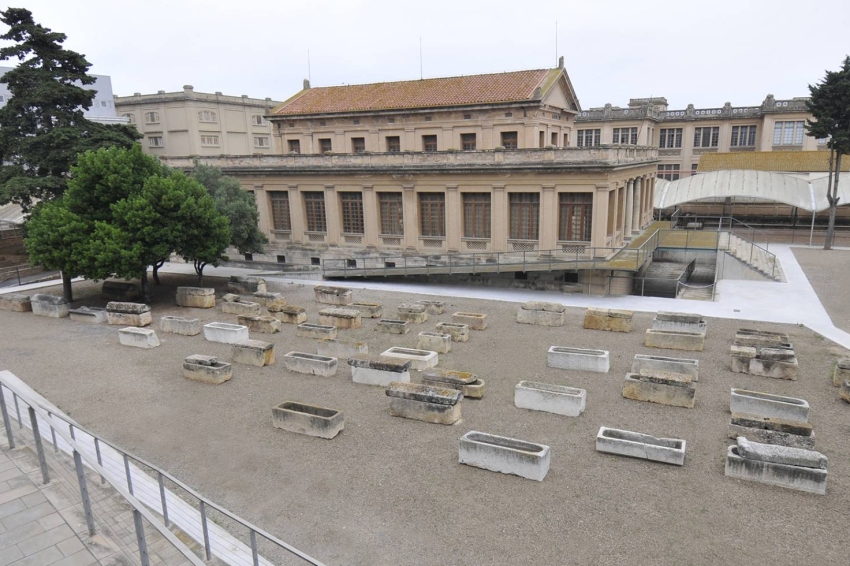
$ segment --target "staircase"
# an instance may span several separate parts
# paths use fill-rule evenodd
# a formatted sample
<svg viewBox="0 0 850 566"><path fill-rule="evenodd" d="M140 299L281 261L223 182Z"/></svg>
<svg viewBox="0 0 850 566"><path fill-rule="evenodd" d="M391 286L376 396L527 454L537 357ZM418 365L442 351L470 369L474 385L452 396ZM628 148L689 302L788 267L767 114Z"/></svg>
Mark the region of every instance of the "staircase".
<svg viewBox="0 0 850 566"><path fill-rule="evenodd" d="M642 288L636 289L636 294L644 296L649 296L671 298L675 298L679 279L683 276L688 267L688 262L676 262L654 261L646 270L642 284Z"/></svg>
<svg viewBox="0 0 850 566"><path fill-rule="evenodd" d="M678 299L694 300L713 301L713 285L715 281L715 268L712 266L703 266L697 265L694 270L687 284L681 284L679 288Z"/></svg>
<svg viewBox="0 0 850 566"><path fill-rule="evenodd" d="M781 266L776 256L755 243L728 232L720 232L718 243L718 249L724 251L768 279L781 282L784 278Z"/></svg>

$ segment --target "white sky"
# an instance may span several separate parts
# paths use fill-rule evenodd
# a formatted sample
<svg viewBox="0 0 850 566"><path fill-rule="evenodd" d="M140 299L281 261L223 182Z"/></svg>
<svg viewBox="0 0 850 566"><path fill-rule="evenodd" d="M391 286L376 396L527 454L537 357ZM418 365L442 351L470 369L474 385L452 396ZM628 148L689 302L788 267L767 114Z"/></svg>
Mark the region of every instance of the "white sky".
<svg viewBox="0 0 850 566"><path fill-rule="evenodd" d="M121 95L177 90L190 83L199 91L284 100L298 91L308 72L306 52L310 51L312 86L418 79L420 74L419 40L421 36L425 78L550 67L556 66L555 25L558 21L558 53L565 56L566 67L584 109L610 103L624 107L632 97L666 96L673 110L692 103L699 107L760 104L768 92L779 98L808 95L807 84L821 80L825 69L837 69L850 48L847 31L850 23L850 1L662 0L538 0L533 2L461 0L386 0L167 0L21 0L0 6L24 6L33 12L36 22L67 35L66 47L85 54L96 74L111 75L114 93Z"/></svg>

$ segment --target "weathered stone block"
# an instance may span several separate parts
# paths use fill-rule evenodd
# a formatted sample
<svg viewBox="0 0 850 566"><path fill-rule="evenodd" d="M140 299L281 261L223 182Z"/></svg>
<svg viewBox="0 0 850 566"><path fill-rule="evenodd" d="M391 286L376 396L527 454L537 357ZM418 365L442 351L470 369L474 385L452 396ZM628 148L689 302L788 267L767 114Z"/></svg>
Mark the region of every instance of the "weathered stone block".
<svg viewBox="0 0 850 566"><path fill-rule="evenodd" d="M610 365L610 357L608 351L565 347L551 346L547 353L547 362L549 367L572 370L588 371L602 373L608 373Z"/></svg>
<svg viewBox="0 0 850 566"><path fill-rule="evenodd" d="M840 387L839 396L843 401L850 403L850 380L845 380Z"/></svg>
<svg viewBox="0 0 850 566"><path fill-rule="evenodd" d="M145 303L121 302L113 301L106 304L106 308L108 312L135 314L142 314L146 312L150 312L150 307Z"/></svg>
<svg viewBox="0 0 850 566"><path fill-rule="evenodd" d="M686 449L686 441L681 439L658 438L645 434L601 426L596 439L596 450L602 452L666 463L680 466L684 464Z"/></svg>
<svg viewBox="0 0 850 566"><path fill-rule="evenodd" d="M0 294L0 310L19 312L28 312L32 311L31 299L28 295L12 293L7 294Z"/></svg>
<svg viewBox="0 0 850 566"><path fill-rule="evenodd" d="M833 385L839 388L844 381L850 379L850 358L844 358L836 361L834 366L832 375L833 381Z"/></svg>
<svg viewBox="0 0 850 566"><path fill-rule="evenodd" d="M530 381L520 381L515 387L514 403L517 408L533 410L552 413L570 417L577 417L585 410L587 390L564 386Z"/></svg>
<svg viewBox="0 0 850 566"><path fill-rule="evenodd" d="M790 343L789 335L785 333L781 333L748 329L739 329L736 334L735 339L735 343L745 346L777 346Z"/></svg>
<svg viewBox="0 0 850 566"><path fill-rule="evenodd" d="M698 332L675 331L648 329L645 336L645 345L649 347L665 349L683 350L690 351L702 351L704 348L705 334Z"/></svg>
<svg viewBox="0 0 850 566"><path fill-rule="evenodd" d="M438 315L445 313L445 304L443 301L429 300L418 300L414 302L417 304L424 305L428 314Z"/></svg>
<svg viewBox="0 0 850 566"><path fill-rule="evenodd" d="M274 351L274 344L262 341L247 339L232 345L232 362L237 363L261 367L273 364L275 360Z"/></svg>
<svg viewBox="0 0 850 566"><path fill-rule="evenodd" d="M107 322L107 312L105 308L95 307L89 307L83 306L76 309L70 309L69 313L71 321L94 324L98 324Z"/></svg>
<svg viewBox="0 0 850 566"><path fill-rule="evenodd" d="M298 373L328 377L335 375L338 367L338 360L334 357L298 352L289 352L283 358L286 369L290 371Z"/></svg>
<svg viewBox="0 0 850 566"><path fill-rule="evenodd" d="M484 330L487 326L487 314L479 313L457 312L452 314L452 322L455 324L467 325L469 329L476 330Z"/></svg>
<svg viewBox="0 0 850 566"><path fill-rule="evenodd" d="M344 359L345 360L352 356L359 354L368 354L368 343L351 340L335 339L326 339L322 339L317 342L317 353L322 356L325 356Z"/></svg>
<svg viewBox="0 0 850 566"><path fill-rule="evenodd" d="M60 296L45 294L36 294L31 297L31 307L34 315L55 318L69 317L69 307L64 298Z"/></svg>
<svg viewBox="0 0 850 566"><path fill-rule="evenodd" d="M515 475L528 479L542 481L548 473L550 462L550 447L542 444L535 444L521 440L474 431L469 431L461 437L459 445L459 463L491 471Z"/></svg>
<svg viewBox="0 0 850 566"><path fill-rule="evenodd" d="M183 365L183 375L185 378L210 384L220 384L232 378L232 365L228 363L220 362L215 357L202 355L193 355L185 358Z"/></svg>
<svg viewBox="0 0 850 566"><path fill-rule="evenodd" d="M468 341L469 333L469 326L466 324L451 323L445 322L441 322L436 325L437 332L445 333L451 335L453 343Z"/></svg>
<svg viewBox="0 0 850 566"><path fill-rule="evenodd" d="M420 332L418 338L418 343L417 348L421 350L427 350L434 351L440 354L445 354L451 351L451 335L433 332Z"/></svg>
<svg viewBox="0 0 850 566"><path fill-rule="evenodd" d="M258 292L265 292L267 291L265 279L254 277L232 276L228 282L228 291L232 293L249 295Z"/></svg>
<svg viewBox="0 0 850 566"><path fill-rule="evenodd" d="M631 373L640 374L645 371L650 372L675 373L690 376L694 382L698 382L699 368L699 361L692 359L685 359L666 357L645 355L637 354L634 358L631 368Z"/></svg>
<svg viewBox="0 0 850 566"><path fill-rule="evenodd" d="M229 295L225 295L220 304L220 310L222 313L229 314L251 316L260 316L260 306L258 303L245 301L241 299L237 298L233 300L225 300L233 296Z"/></svg>
<svg viewBox="0 0 850 566"><path fill-rule="evenodd" d="M201 330L200 320L195 318L188 318L172 316L164 316L160 318L159 325L161 332L172 333L188 336L194 336L200 334Z"/></svg>
<svg viewBox="0 0 850 566"><path fill-rule="evenodd" d="M304 308L291 305L286 305L281 307L267 307L270 314L283 323L292 324L300 324L306 322L307 318L307 314Z"/></svg>
<svg viewBox="0 0 850 566"><path fill-rule="evenodd" d="M551 303L535 301L531 301L523 304L518 307L517 314L517 323L556 327L563 326L565 321L565 307L558 303Z"/></svg>
<svg viewBox="0 0 850 566"><path fill-rule="evenodd" d="M128 327L119 330L119 343L122 345L148 349L160 346L160 342L156 334L153 330L149 329L134 327Z"/></svg>
<svg viewBox="0 0 850 566"><path fill-rule="evenodd" d="M139 288L136 284L122 281L105 280L102 285L101 294L104 298L114 301L131 301L139 299L141 295Z"/></svg>
<svg viewBox="0 0 850 566"><path fill-rule="evenodd" d="M247 327L243 325L236 325L227 323L213 322L203 326L205 339L209 341L230 344L234 344L249 339L249 332Z"/></svg>
<svg viewBox="0 0 850 566"><path fill-rule="evenodd" d="M347 305L347 308L356 309L361 313L361 317L370 318L381 318L383 315L383 308L381 304L373 303L352 302L351 304Z"/></svg>
<svg viewBox="0 0 850 566"><path fill-rule="evenodd" d="M361 314L359 310L346 308L327 308L319 311L319 322L324 325L333 326L339 329L356 329L361 327L362 323Z"/></svg>
<svg viewBox="0 0 850 566"><path fill-rule="evenodd" d="M417 304L399 304L397 311L397 319L409 322L414 324L418 324L427 321L428 317L425 305Z"/></svg>
<svg viewBox="0 0 850 566"><path fill-rule="evenodd" d="M619 332L631 332L633 329L633 311L617 309L595 308L588 308L586 311L583 325L585 329L589 329Z"/></svg>
<svg viewBox="0 0 850 566"><path fill-rule="evenodd" d="M462 392L452 389L396 381L389 384L386 394L390 399L390 415L437 424L451 425L461 418L461 406L459 402L463 396Z"/></svg>
<svg viewBox="0 0 850 566"><path fill-rule="evenodd" d="M735 372L787 380L796 380L798 373L798 363L792 348L786 347L743 346L734 343L731 348L731 370Z"/></svg>
<svg viewBox="0 0 850 566"><path fill-rule="evenodd" d="M149 306L142 303L120 302L113 301L108 303L106 308L107 312L107 320L109 325L123 325L141 327L149 326L152 322L152 318Z"/></svg>
<svg viewBox="0 0 850 566"><path fill-rule="evenodd" d="M188 308L214 308L216 303L215 296L215 288L185 287L178 287L176 293L176 304L181 307Z"/></svg>
<svg viewBox="0 0 850 566"><path fill-rule="evenodd" d="M323 339L337 337L337 328L333 326L308 323L301 323L296 328L296 335L300 337Z"/></svg>
<svg viewBox="0 0 850 566"><path fill-rule="evenodd" d="M628 373L622 391L622 397L629 399L652 402L665 405L689 408L693 408L695 399L695 391L691 383L690 377L676 374L660 374L651 376Z"/></svg>
<svg viewBox="0 0 850 566"><path fill-rule="evenodd" d="M361 384L387 386L393 381L410 382L410 377L409 373L411 362L393 358L388 358L381 356L373 357L363 354L359 354L349 358L347 363L351 366L353 382Z"/></svg>
<svg viewBox="0 0 850 566"><path fill-rule="evenodd" d="M435 366L438 364L438 356L437 352L409 348L397 347L392 347L381 353L381 356L387 358L396 358L402 360L406 360L411 362L411 368L415 370L422 371Z"/></svg>
<svg viewBox="0 0 850 566"><path fill-rule="evenodd" d="M740 389L731 388L730 411L734 413L743 413L794 421L808 422L809 414L809 403L802 399Z"/></svg>
<svg viewBox="0 0 850 566"><path fill-rule="evenodd" d="M409 324L407 321L387 319L379 319L376 328L378 332L394 334L407 334L409 331Z"/></svg>
<svg viewBox="0 0 850 566"><path fill-rule="evenodd" d="M753 481L790 489L823 495L826 493L827 471L827 457L817 452L801 449L750 442L745 437L738 437L738 444L728 447L725 470L725 476L748 481Z"/></svg>
<svg viewBox="0 0 850 566"><path fill-rule="evenodd" d="M814 450L815 442L815 437L811 424L804 422L773 418L741 413L733 413L728 430L728 437L734 439L741 437L758 442Z"/></svg>
<svg viewBox="0 0 850 566"><path fill-rule="evenodd" d="M659 311L653 321L652 329L657 330L679 332L694 332L704 334L706 333L706 323L701 314L682 313Z"/></svg>
<svg viewBox="0 0 850 566"><path fill-rule="evenodd" d="M455 389L461 391L466 398L474 398L478 399L483 398L485 389L485 381L481 379L474 373L454 370L448 370L440 368L431 368L426 370L422 374L422 381L426 384Z"/></svg>
<svg viewBox="0 0 850 566"><path fill-rule="evenodd" d="M287 401L273 408L273 427L292 432L327 439L332 439L344 429L344 416L342 412L337 410Z"/></svg>
<svg viewBox="0 0 850 566"><path fill-rule="evenodd" d="M286 302L282 294L273 292L258 291L251 294L250 296L251 300L267 308L271 307L276 308L286 306Z"/></svg>
<svg viewBox="0 0 850 566"><path fill-rule="evenodd" d="M267 333L271 334L279 332L281 328L281 321L271 316L259 316L255 315L251 316L247 315L241 315L237 317L238 324L247 326L250 332Z"/></svg>
<svg viewBox="0 0 850 566"><path fill-rule="evenodd" d="M353 301L352 289L341 287L335 287L322 285L314 286L314 297L315 301L322 304L339 305L350 305Z"/></svg>

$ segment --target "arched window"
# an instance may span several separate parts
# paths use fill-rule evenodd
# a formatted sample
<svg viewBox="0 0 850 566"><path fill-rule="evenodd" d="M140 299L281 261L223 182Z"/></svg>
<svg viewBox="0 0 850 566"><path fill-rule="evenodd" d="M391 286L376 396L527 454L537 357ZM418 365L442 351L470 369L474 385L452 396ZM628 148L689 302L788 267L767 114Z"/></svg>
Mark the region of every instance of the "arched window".
<svg viewBox="0 0 850 566"><path fill-rule="evenodd" d="M127 118L131 124L135 123L135 115L131 113L122 114L122 117Z"/></svg>
<svg viewBox="0 0 850 566"><path fill-rule="evenodd" d="M145 114L145 122L149 124L154 123L159 123L160 119L159 114L158 112L148 112L146 113Z"/></svg>

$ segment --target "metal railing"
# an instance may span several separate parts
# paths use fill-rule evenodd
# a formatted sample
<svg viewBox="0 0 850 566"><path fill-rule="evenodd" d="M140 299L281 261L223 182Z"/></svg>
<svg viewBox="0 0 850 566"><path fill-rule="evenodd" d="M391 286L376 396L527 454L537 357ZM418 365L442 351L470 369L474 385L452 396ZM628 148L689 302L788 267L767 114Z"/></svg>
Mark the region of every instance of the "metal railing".
<svg viewBox="0 0 850 566"><path fill-rule="evenodd" d="M671 217L671 228L676 229L689 229L708 230L720 232L727 231L732 234L738 235L743 234L743 238L747 240L764 242L767 249L769 249L770 241L770 234L762 229L756 228L731 216L701 215L680 215L680 210L677 210Z"/></svg>
<svg viewBox="0 0 850 566"><path fill-rule="evenodd" d="M207 508L214 510L246 529L249 534L249 546L253 566L271 563L259 556L257 535L287 553L315 566L325 566L324 564L211 501L168 473L140 458L104 440L86 429L30 399L7 382L0 372L0 408L10 447L14 448L14 439L3 391L4 387L12 393L19 426L23 428L19 400L28 406L30 422L45 484L50 481L37 417L48 424L54 450L58 452L57 435L69 446L73 452L90 533L94 534L90 507L85 486L85 477L82 473L82 460L101 476L101 482L107 482L121 494L133 507L142 566L147 566L144 534L141 528L141 515L150 522L196 566L204 566L203 562L168 529L171 523L165 480L178 487L186 494L198 502L202 535L202 539L206 561L212 558L209 522L206 515ZM154 510L163 517L163 525L135 495L131 462L137 465L141 464L155 473L159 491L159 509ZM118 454L123 461L125 486L110 477L111 473L104 467L103 448L108 448ZM81 433L93 440L96 461L79 443L76 436ZM57 425L56 420L68 427L67 432ZM187 525L174 523L187 532ZM142 476L149 475L140 469Z"/></svg>
<svg viewBox="0 0 850 566"><path fill-rule="evenodd" d="M24 234L24 230L22 226L16 224L4 222L0 222L0 240L9 239L15 239L22 238Z"/></svg>
<svg viewBox="0 0 850 566"><path fill-rule="evenodd" d="M2 282L17 278L18 285L22 285L21 277L24 277L38 273L43 270L41 267L24 264L23 265L4 267L0 268L0 282Z"/></svg>
<svg viewBox="0 0 850 566"><path fill-rule="evenodd" d="M746 263L751 268L761 273L768 274L767 270L759 269L753 261L758 249L769 263L770 267L769 275L772 279L776 279L777 261L776 255L770 252L764 247L760 246L754 242L737 235L729 233L729 247L732 248L732 238L736 238L743 242L744 252L744 256L748 259L731 254L738 259ZM749 245L749 252L747 255L746 248ZM736 247L741 250L740 244Z"/></svg>

